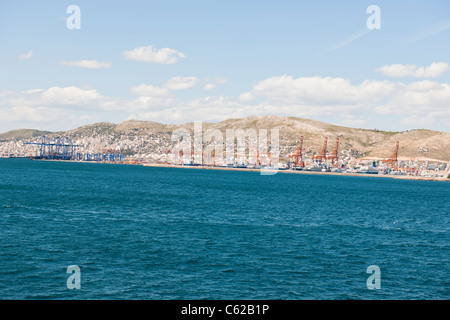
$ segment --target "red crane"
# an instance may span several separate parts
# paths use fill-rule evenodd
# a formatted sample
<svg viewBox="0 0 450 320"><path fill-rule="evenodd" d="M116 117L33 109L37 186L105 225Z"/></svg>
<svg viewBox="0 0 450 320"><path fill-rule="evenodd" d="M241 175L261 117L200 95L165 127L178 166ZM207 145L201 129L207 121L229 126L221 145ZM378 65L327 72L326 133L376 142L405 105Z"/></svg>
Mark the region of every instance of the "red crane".
<svg viewBox="0 0 450 320"><path fill-rule="evenodd" d="M327 142L327 137L325 137L323 147L320 154L318 155L314 155L313 158L314 160L318 160L320 162L324 162L322 161L326 160L326 156Z"/></svg>
<svg viewBox="0 0 450 320"><path fill-rule="evenodd" d="M259 152L257 148L253 148L254 152L256 155L256 165L261 166L261 163L260 156Z"/></svg>
<svg viewBox="0 0 450 320"><path fill-rule="evenodd" d="M395 150L393 154L390 158L386 158L383 162L386 162L388 166L389 166L398 170L398 157L399 141L396 141L396 145Z"/></svg>
<svg viewBox="0 0 450 320"><path fill-rule="evenodd" d="M266 149L267 156L269 160L269 166L272 166L272 158L269 152L267 146Z"/></svg>
<svg viewBox="0 0 450 320"><path fill-rule="evenodd" d="M300 142L295 154L289 155L290 158L294 158L293 164L294 162L294 167L296 167L299 165L302 167L304 167L304 163L302 158L303 140L303 136L300 137Z"/></svg>
<svg viewBox="0 0 450 320"><path fill-rule="evenodd" d="M327 159L331 159L332 164L335 166L337 166L338 162L338 152L339 142L339 138L336 138L336 142L335 147L331 155L327 157Z"/></svg>

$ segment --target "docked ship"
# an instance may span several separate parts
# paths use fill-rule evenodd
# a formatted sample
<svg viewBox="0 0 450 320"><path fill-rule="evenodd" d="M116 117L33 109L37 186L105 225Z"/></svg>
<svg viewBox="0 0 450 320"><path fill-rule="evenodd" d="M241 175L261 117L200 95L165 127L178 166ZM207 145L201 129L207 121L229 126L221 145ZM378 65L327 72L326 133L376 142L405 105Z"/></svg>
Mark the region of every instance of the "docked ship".
<svg viewBox="0 0 450 320"><path fill-rule="evenodd" d="M379 172L377 168L372 166L362 166L364 167L360 167L360 169L356 172L360 173L367 174L378 174Z"/></svg>

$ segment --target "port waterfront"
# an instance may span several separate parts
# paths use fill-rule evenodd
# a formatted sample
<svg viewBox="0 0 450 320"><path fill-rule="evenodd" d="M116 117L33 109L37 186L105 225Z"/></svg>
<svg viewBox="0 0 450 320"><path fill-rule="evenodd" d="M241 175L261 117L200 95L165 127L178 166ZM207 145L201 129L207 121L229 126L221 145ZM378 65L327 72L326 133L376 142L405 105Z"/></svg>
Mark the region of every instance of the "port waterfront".
<svg viewBox="0 0 450 320"><path fill-rule="evenodd" d="M159 160L142 157L138 154L126 156L115 156L111 159L101 154L95 154L100 157L88 157L83 153L76 153L73 149L70 157L47 157L35 151L33 157L30 153L27 157L34 160L83 162L90 163L108 163L166 167L225 170L258 171L262 174L271 175L282 172L309 174L316 174L389 177L401 179L424 180L449 180L450 164L437 160L434 164L427 160L397 159L398 143L393 157L389 159L359 158L347 150L342 150L338 153L339 139L336 139L336 146L332 154L328 154L326 148L326 139L320 156L314 155L302 155L302 148L303 136L300 145L297 149L297 154L286 154L282 157L280 152L279 129L270 129L270 140L267 134L268 130L264 129L255 130L250 128L245 130L239 129L227 129L225 140L221 131L214 129L203 130L201 122L194 122L193 136L187 129L177 129L172 134L171 140L176 143L172 150ZM24 143L37 145L40 143ZM237 146L235 150L235 140Z"/></svg>
<svg viewBox="0 0 450 320"><path fill-rule="evenodd" d="M400 179L417 180L440 181L450 181L450 179L445 177L412 176L406 175L399 175L381 174L383 173L375 174L339 172L313 171L300 170L286 169L282 169L277 172L283 173L302 174L330 175L351 176L378 177ZM233 171L243 171L258 172L262 169L246 168L228 167L206 166L188 166L171 164L151 163L141 163L142 166L147 167L162 167L173 168L196 169L216 170Z"/></svg>
<svg viewBox="0 0 450 320"><path fill-rule="evenodd" d="M230 171L243 171L252 172L273 171L269 174L274 174L278 172L285 173L302 174L354 176L377 177L400 179L438 181L450 181L450 178L447 165L446 171L436 171L434 170L422 171L422 175L410 175L397 171L391 171L377 170L371 173L358 171L361 167L349 168L344 167L341 169L332 171L327 169L315 170L310 170L302 168L291 168L284 163L280 163L280 167L275 170L272 168L263 166L260 168L252 166L236 165L221 166L192 164L179 164L163 162L152 162L141 159L129 158L125 158L121 161L116 162L104 161L67 160L60 160L38 159L30 157L17 157L18 159L25 158L35 161L67 162L111 164L122 165L134 165L148 167L153 167L191 169L219 170ZM366 168L367 166L362 167Z"/></svg>

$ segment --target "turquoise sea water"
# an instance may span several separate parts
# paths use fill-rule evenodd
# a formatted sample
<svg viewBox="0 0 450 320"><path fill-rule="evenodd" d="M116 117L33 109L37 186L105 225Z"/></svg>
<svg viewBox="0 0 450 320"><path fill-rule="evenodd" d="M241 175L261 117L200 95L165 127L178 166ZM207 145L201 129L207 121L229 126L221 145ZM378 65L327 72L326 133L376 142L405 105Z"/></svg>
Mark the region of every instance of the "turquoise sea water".
<svg viewBox="0 0 450 320"><path fill-rule="evenodd" d="M45 162L16 159L0 159L0 299L373 299L450 299L449 182L409 181L372 177L331 176L279 173L273 176L263 176L256 172L245 172L77 163ZM371 290L366 287L369 265L378 265L381 271L381 289ZM70 264L81 268L81 289L68 290L66 283Z"/></svg>

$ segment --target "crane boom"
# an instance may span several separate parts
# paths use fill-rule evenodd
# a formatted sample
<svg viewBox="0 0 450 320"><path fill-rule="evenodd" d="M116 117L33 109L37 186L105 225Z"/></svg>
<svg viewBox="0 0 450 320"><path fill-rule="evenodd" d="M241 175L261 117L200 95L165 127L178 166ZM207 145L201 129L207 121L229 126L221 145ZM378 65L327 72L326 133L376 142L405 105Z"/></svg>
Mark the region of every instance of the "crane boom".
<svg viewBox="0 0 450 320"><path fill-rule="evenodd" d="M327 137L325 137L324 140L323 147L319 155L312 156L314 157L312 158L319 161L322 162L327 159L326 155L327 151L326 152L327 146Z"/></svg>
<svg viewBox="0 0 450 320"><path fill-rule="evenodd" d="M300 165L302 167L304 167L303 157L302 153L303 145L303 136L301 136L300 139L299 145L297 149L295 154L289 155L289 157L294 158L294 166L296 167Z"/></svg>
<svg viewBox="0 0 450 320"><path fill-rule="evenodd" d="M335 147L332 153L332 155L328 156L327 159L331 159L332 163L332 164L336 165L338 162L338 152L339 142L339 138L336 138L336 142Z"/></svg>
<svg viewBox="0 0 450 320"><path fill-rule="evenodd" d="M398 170L398 155L399 145L399 141L396 141L396 143L395 150L393 154L390 158L386 158L386 159L382 161L385 162L389 165L387 166L389 166Z"/></svg>

